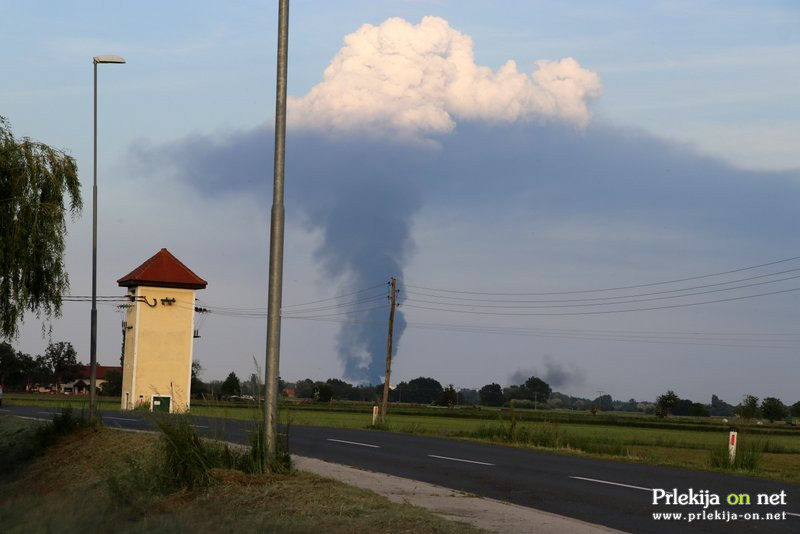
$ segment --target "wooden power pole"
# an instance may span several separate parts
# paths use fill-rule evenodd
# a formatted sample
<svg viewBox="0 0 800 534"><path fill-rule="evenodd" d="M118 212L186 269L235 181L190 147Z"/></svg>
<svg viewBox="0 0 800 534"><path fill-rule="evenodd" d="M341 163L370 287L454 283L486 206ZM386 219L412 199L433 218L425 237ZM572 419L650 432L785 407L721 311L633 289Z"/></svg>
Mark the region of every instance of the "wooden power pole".
<svg viewBox="0 0 800 534"><path fill-rule="evenodd" d="M392 346L393 328L397 292L396 287L396 277L391 277L391 289L390 300L391 304L389 317L387 343L386 368L384 388L383 393L381 417L381 424L385 423L385 418L387 410L390 379L391 367Z"/></svg>

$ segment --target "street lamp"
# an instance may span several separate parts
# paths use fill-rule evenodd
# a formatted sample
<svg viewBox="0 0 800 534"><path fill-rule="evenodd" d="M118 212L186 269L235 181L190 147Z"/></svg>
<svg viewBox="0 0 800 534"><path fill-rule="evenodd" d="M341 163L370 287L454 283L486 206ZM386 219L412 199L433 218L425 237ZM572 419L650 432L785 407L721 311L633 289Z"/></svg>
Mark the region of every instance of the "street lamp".
<svg viewBox="0 0 800 534"><path fill-rule="evenodd" d="M97 316L96 299L97 265L97 145L97 64L122 64L126 61L118 55L100 55L93 58L94 72L94 124L93 157L93 213L92 248L92 295L90 349L90 394L89 417L92 422L96 421L97 403L96 386L97 348Z"/></svg>

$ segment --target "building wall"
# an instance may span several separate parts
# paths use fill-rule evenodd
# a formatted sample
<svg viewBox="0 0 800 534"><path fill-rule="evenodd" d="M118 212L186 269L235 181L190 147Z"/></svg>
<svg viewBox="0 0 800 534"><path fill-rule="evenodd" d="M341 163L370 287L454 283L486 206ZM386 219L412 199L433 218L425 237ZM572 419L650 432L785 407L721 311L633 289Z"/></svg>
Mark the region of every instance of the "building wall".
<svg viewBox="0 0 800 534"><path fill-rule="evenodd" d="M189 407L193 342L195 290L139 286L134 289L135 302L128 312L124 355L122 405L123 409L131 409L141 404L153 408L152 402L154 396L170 398L170 412L185 412Z"/></svg>

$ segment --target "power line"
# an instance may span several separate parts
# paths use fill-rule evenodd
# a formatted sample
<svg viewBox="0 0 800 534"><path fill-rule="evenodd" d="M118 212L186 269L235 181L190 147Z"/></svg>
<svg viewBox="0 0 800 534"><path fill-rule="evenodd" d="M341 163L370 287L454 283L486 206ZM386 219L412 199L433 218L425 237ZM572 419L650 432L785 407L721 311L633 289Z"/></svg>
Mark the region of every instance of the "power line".
<svg viewBox="0 0 800 534"><path fill-rule="evenodd" d="M612 310L583 311L563 312L497 312L466 310L458 310L443 308L421 306L405 303L404 306L410 308L459 313L479 315L512 316L554 316L597 315L659 310L695 306L748 299L799 291L800 287L763 293L696 302L658 306Z"/></svg>
<svg viewBox="0 0 800 534"><path fill-rule="evenodd" d="M797 279L800 275L780 279L741 285L733 287L673 295L611 302L586 302L586 300L592 301L625 298L628 297L610 297L602 299L583 299L555 301L529 301L532 302L560 302L568 304L526 305L522 306L512 305L461 304L438 301L431 301L407 298L406 302L415 302L453 307L483 308L502 309L537 309L604 306L635 303L680 298L729 291ZM572 304L572 302L581 302L577 304ZM524 301L515 301L521 303Z"/></svg>
<svg viewBox="0 0 800 534"><path fill-rule="evenodd" d="M284 305L283 304L282 309L305 306L342 298L363 293L380 287L385 287L387 283L383 283L368 287L364 289L351 292L331 297L307 302L303 303Z"/></svg>
<svg viewBox="0 0 800 534"><path fill-rule="evenodd" d="M446 293L479 295L502 296L536 296L559 295L602 292L641 288L696 280L715 277L746 271L793 261L800 259L800 255L788 258L750 266L714 273L677 279L642 284L628 285L616 287L552 292L494 292L472 291L457 290L437 288L405 284L407 288L421 289Z"/></svg>
<svg viewBox="0 0 800 534"><path fill-rule="evenodd" d="M738 333L724 334L713 334L717 336L730 335L737 338L730 341L720 337L703 337L707 334L698 333L698 339L691 336L674 336L666 332L650 335L646 332L631 332L627 335L616 332L611 332L556 329L536 329L471 325L422 323L408 322L405 328L441 331L448 331L457 333L533 337L595 341L609 341L635 343L705 346L783 350L800 349L800 339L776 340L753 338L752 339L737 337L743 335ZM339 324L368 324L381 325L382 321L373 321L307 317L294 317L289 319L308 320ZM767 337L771 335L796 337L800 338L800 334L761 333L756 336Z"/></svg>
<svg viewBox="0 0 800 534"><path fill-rule="evenodd" d="M587 302L616 299L632 298L655 295L663 295L673 293L678 293L712 287L716 287L765 278L800 271L800 267L782 271L722 282L692 286L669 290L603 297L597 297L573 299L522 300L512 299L488 299L468 297L456 297L431 293L412 291L407 291L406 294L423 296L454 301L475 302L512 303L519 303L523 304L577 302ZM787 280L797 277L790 277L777 280L763 282L764 284Z"/></svg>

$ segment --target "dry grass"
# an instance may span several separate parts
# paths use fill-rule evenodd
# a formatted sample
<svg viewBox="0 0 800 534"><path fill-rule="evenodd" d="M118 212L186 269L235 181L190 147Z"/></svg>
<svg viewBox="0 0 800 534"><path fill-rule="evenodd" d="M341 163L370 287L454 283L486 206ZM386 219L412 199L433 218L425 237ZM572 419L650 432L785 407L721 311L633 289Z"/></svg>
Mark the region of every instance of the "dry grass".
<svg viewBox="0 0 800 534"><path fill-rule="evenodd" d="M218 469L212 471L214 483L208 490L186 491L151 498L145 511L111 501L108 482L112 474L118 475L130 466L130 457L140 462L154 453L157 440L156 435L100 429L96 430L84 429L64 438L21 469L11 478L0 481L0 523L4 533L27 532L277 532L302 533L316 531L331 533L386 532L440 532L445 533L480 532L466 525L447 521L419 508L391 503L386 499L369 492L306 473L294 473L278 475L248 475L237 471ZM9 430L5 416L0 418L0 435Z"/></svg>

